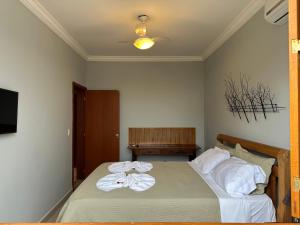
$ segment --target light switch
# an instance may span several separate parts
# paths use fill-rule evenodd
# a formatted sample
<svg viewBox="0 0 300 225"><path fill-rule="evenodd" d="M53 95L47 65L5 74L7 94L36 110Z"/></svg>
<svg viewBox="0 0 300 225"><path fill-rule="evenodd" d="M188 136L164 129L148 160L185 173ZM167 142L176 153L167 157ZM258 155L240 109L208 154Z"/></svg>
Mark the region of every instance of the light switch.
<svg viewBox="0 0 300 225"><path fill-rule="evenodd" d="M69 137L71 133L70 129L67 129L67 134Z"/></svg>

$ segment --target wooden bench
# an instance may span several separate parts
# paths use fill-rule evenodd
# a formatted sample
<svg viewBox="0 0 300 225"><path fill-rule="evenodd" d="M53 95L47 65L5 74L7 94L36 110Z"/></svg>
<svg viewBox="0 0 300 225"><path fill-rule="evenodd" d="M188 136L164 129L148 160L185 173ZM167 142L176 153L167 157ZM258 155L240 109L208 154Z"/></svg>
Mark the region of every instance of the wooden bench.
<svg viewBox="0 0 300 225"><path fill-rule="evenodd" d="M139 155L163 155L188 156L189 160L193 160L196 156L196 152L201 148L195 144L196 140L195 135L195 128L129 128L129 143L128 147L132 152L132 160L136 161Z"/></svg>

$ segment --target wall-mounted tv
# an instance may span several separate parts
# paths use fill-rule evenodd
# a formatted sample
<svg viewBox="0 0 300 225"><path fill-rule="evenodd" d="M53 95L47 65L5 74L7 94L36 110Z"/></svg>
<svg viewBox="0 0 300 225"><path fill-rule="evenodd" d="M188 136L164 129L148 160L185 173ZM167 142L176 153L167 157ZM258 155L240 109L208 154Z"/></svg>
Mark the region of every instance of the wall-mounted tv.
<svg viewBox="0 0 300 225"><path fill-rule="evenodd" d="M17 125L18 105L18 92L2 89L0 87L0 134L12 133L16 133L17 131Z"/></svg>

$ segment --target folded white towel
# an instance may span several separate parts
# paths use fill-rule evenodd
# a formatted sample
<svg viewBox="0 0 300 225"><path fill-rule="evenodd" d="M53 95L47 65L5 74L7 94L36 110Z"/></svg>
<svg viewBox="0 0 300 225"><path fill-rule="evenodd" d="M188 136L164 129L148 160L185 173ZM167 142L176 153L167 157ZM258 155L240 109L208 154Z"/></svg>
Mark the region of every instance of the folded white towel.
<svg viewBox="0 0 300 225"><path fill-rule="evenodd" d="M135 162L126 161L124 162L120 162L114 163L108 166L108 170L112 173L122 173L127 172L133 169L134 169L138 172L143 173L150 171L153 167L153 166L151 163L147 162L133 161Z"/></svg>
<svg viewBox="0 0 300 225"><path fill-rule="evenodd" d="M137 173L127 175L127 177L125 173L119 173L115 174L111 174L104 177L97 181L96 186L99 189L105 191L109 191L120 188L124 188L128 187L133 190L136 191L140 191L138 192L144 191L152 187L155 183L155 178L147 174L135 174Z"/></svg>
<svg viewBox="0 0 300 225"><path fill-rule="evenodd" d="M127 175L128 183L129 188L135 191L137 191L139 192L147 190L152 187L155 183L155 178L147 174L138 174L135 173Z"/></svg>
<svg viewBox="0 0 300 225"><path fill-rule="evenodd" d="M96 187L101 190L106 191L110 191L115 189L124 187L124 185L127 185L127 177L125 173L117 173L115 174L111 174L104 177L98 180L96 184Z"/></svg>
<svg viewBox="0 0 300 225"><path fill-rule="evenodd" d="M137 172L144 173L150 171L153 167L153 165L151 163L147 162L134 161L133 163L132 161L133 166L133 170L134 168Z"/></svg>
<svg viewBox="0 0 300 225"><path fill-rule="evenodd" d="M108 166L108 170L112 173L122 173L130 171L133 167L132 162L128 161L124 161L126 162L120 162L114 163Z"/></svg>

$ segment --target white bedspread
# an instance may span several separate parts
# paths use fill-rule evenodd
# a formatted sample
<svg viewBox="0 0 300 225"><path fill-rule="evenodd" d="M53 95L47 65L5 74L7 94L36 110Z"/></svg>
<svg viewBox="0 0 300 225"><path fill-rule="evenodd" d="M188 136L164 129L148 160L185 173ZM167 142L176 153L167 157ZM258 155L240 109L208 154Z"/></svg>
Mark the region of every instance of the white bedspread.
<svg viewBox="0 0 300 225"><path fill-rule="evenodd" d="M193 162L189 162L189 165L203 178L219 199L221 215L221 222L228 222L255 223L272 222L276 222L276 215L274 207L272 201L266 194L260 195L253 195L245 196L241 198L232 197L225 191L216 184L214 180L210 174L202 174L197 168Z"/></svg>

